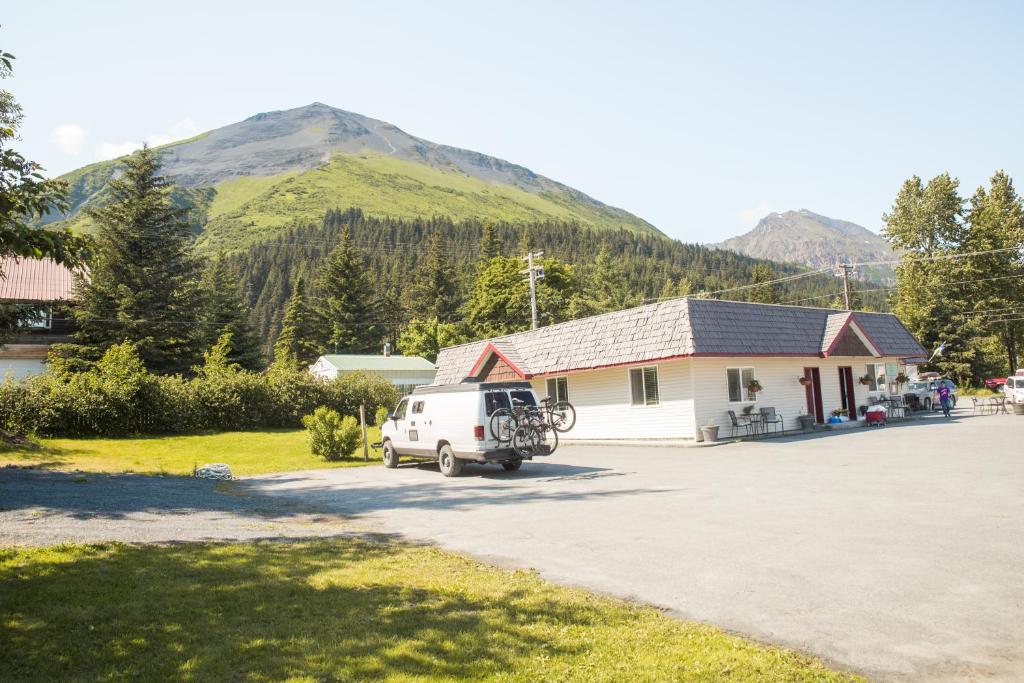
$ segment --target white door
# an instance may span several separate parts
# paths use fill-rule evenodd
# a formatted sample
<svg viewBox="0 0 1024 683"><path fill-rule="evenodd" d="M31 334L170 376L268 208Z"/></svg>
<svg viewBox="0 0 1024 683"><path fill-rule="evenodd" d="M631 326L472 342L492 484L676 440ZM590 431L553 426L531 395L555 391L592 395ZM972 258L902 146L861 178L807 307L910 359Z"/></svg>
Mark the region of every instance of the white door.
<svg viewBox="0 0 1024 683"><path fill-rule="evenodd" d="M393 414L393 432L391 436L393 445L398 453L407 453L409 447L407 418L408 404L408 399L403 398L399 403Z"/></svg>
<svg viewBox="0 0 1024 683"><path fill-rule="evenodd" d="M432 397L421 397L413 396L410 400L410 409L407 418L407 433L409 441L408 447L413 450L422 450L424 454L429 454L433 449L431 413L427 410L427 403Z"/></svg>

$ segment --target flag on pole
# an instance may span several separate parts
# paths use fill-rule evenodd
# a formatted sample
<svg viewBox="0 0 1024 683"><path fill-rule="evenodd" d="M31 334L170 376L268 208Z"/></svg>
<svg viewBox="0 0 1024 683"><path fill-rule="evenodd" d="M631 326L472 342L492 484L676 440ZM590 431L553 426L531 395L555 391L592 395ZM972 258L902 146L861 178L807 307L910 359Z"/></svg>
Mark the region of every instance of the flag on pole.
<svg viewBox="0 0 1024 683"><path fill-rule="evenodd" d="M944 351L946 346L946 342L944 340L934 351L929 359L929 363L937 356L941 356Z"/></svg>

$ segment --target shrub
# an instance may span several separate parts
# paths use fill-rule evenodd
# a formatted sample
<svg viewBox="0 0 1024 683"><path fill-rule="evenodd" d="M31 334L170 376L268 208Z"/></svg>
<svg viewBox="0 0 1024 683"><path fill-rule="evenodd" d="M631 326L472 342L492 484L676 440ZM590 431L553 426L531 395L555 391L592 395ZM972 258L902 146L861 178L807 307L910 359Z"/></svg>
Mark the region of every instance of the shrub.
<svg viewBox="0 0 1024 683"><path fill-rule="evenodd" d="M377 410L374 416L374 424L378 426L383 425L384 421L385 422L390 411L390 407L381 405Z"/></svg>
<svg viewBox="0 0 1024 683"><path fill-rule="evenodd" d="M359 371L346 374L326 383L327 399L326 404L345 415L358 415L360 404L366 405L367 415L374 415L379 407L395 405L399 397L397 388L386 379L366 372Z"/></svg>
<svg viewBox="0 0 1024 683"><path fill-rule="evenodd" d="M308 433L310 446L312 453L329 461L337 461L352 454L358 445L360 436L360 428L358 422L354 417L348 416L343 419L337 411L321 405L310 415L303 417L302 422Z"/></svg>

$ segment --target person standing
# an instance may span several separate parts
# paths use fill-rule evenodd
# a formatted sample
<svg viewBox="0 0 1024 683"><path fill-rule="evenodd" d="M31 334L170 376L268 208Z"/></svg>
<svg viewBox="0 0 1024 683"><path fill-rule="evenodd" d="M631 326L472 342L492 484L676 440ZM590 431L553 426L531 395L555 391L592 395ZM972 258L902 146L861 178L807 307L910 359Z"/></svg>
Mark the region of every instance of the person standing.
<svg viewBox="0 0 1024 683"><path fill-rule="evenodd" d="M944 416L947 418L951 417L950 410L950 390L944 381L939 381L937 390L938 392L940 402Z"/></svg>

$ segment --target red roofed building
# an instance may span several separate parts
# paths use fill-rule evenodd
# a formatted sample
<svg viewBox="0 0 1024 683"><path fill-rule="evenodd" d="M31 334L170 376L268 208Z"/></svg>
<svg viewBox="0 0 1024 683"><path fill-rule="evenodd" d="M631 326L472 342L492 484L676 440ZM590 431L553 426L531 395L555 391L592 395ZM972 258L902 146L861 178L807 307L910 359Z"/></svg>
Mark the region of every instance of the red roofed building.
<svg viewBox="0 0 1024 683"><path fill-rule="evenodd" d="M38 307L38 314L11 339L0 348L0 379L9 376L19 378L45 371L45 359L52 344L68 341L74 327L66 305L74 299L74 272L48 258L40 259L5 257L0 260L0 302Z"/></svg>

